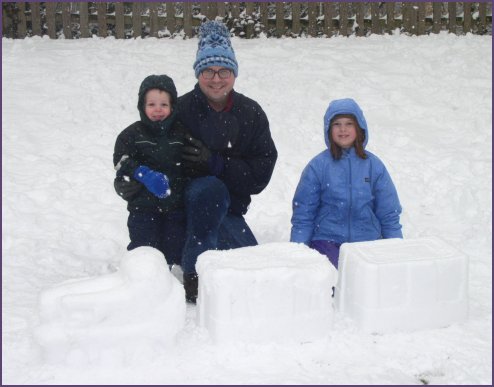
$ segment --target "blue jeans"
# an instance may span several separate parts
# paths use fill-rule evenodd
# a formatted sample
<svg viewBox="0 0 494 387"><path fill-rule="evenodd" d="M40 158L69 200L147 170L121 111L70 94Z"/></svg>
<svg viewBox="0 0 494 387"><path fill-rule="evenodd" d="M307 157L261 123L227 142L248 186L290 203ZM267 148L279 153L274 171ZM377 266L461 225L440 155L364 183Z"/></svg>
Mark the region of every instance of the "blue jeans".
<svg viewBox="0 0 494 387"><path fill-rule="evenodd" d="M161 251L165 257L168 265L176 264L180 264L182 259L182 252L185 239L185 214L181 211L170 212L165 214L150 212L130 211L127 223L129 231L129 236L131 241L126 250L132 250L141 246L148 246L153 247Z"/></svg>
<svg viewBox="0 0 494 387"><path fill-rule="evenodd" d="M206 250L224 250L242 247L257 245L255 237L242 216L228 213L230 198L228 190L222 181L213 176L208 176L194 179L186 186L185 195L186 221L187 225L185 245L183 250L182 269L185 274L196 274L195 266L198 256Z"/></svg>

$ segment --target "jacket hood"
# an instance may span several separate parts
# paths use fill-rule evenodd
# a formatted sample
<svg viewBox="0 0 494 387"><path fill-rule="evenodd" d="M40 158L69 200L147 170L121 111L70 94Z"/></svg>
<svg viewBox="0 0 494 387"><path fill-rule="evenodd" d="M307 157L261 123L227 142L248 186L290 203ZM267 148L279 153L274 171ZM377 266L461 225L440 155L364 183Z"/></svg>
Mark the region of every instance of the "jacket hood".
<svg viewBox="0 0 494 387"><path fill-rule="evenodd" d="M367 124L363 113L360 107L353 99L349 98L334 100L330 103L324 116L324 135L326 144L328 148L330 147L329 136L329 126L331 121L336 115L345 114L352 114L356 118L359 125L365 133L365 137L363 145L365 149L367 144L369 136Z"/></svg>
<svg viewBox="0 0 494 387"><path fill-rule="evenodd" d="M173 111L175 111L177 100L177 92L176 88L172 79L166 75L150 75L143 80L140 86L138 96L138 102L137 106L141 119L141 121L150 126L155 126L156 123L154 123L150 120L149 120L144 111L144 98L147 92L152 89L158 89L166 92L170 94Z"/></svg>

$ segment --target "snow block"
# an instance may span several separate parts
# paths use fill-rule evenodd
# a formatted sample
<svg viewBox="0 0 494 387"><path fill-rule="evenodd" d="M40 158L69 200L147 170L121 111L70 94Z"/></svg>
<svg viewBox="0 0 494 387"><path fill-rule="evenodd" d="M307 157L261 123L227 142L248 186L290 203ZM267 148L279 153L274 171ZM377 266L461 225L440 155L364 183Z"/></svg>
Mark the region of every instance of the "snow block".
<svg viewBox="0 0 494 387"><path fill-rule="evenodd" d="M182 330L185 323L185 296L183 287L170 272L163 254L152 247L140 247L126 253L121 262L120 270L114 273L100 276L66 281L41 292L38 304L41 324L35 329L35 337L44 350L48 360L63 361L77 353L87 359L98 361L108 351L130 354L143 351L147 348L173 345L177 332Z"/></svg>
<svg viewBox="0 0 494 387"><path fill-rule="evenodd" d="M339 278L335 293L335 302L336 310L354 319L363 330L378 333L405 331L443 327L452 323L466 321L468 314L468 257L438 238L424 238L422 239L390 239L366 242L346 243L341 246L339 262Z"/></svg>
<svg viewBox="0 0 494 387"><path fill-rule="evenodd" d="M288 243L273 243L224 251L207 251L199 256L196 267L199 277L198 311L199 325L206 328L216 343L235 341L254 343L281 342L304 342L323 337L330 331L333 317L332 290L337 280L337 271L326 257L304 245L286 242Z"/></svg>

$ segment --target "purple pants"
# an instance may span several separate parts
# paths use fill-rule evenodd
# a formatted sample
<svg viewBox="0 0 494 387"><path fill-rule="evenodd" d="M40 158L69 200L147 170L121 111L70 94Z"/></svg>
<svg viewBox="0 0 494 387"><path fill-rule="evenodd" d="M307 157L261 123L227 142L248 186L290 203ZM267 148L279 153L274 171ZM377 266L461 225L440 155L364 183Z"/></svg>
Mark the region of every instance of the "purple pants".
<svg viewBox="0 0 494 387"><path fill-rule="evenodd" d="M341 244L324 240L314 240L309 243L309 247L315 249L320 253L327 256L332 264L338 269L338 264L339 252Z"/></svg>

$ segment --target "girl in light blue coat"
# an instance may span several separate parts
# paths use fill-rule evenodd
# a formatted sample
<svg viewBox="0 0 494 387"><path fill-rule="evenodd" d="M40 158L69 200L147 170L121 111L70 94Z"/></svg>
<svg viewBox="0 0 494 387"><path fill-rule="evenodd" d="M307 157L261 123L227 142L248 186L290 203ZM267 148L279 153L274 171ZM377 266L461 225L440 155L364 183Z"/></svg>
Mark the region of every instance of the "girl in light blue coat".
<svg viewBox="0 0 494 387"><path fill-rule="evenodd" d="M353 99L348 98L331 101L324 117L324 131L325 141L328 148L313 158L303 171L293 199L293 207L291 241L306 244L328 257L335 267L338 267L339 248L342 243L375 240L385 238L402 238L400 221L401 207L395 186L381 159L365 149L369 136L366 120L361 109Z"/></svg>

